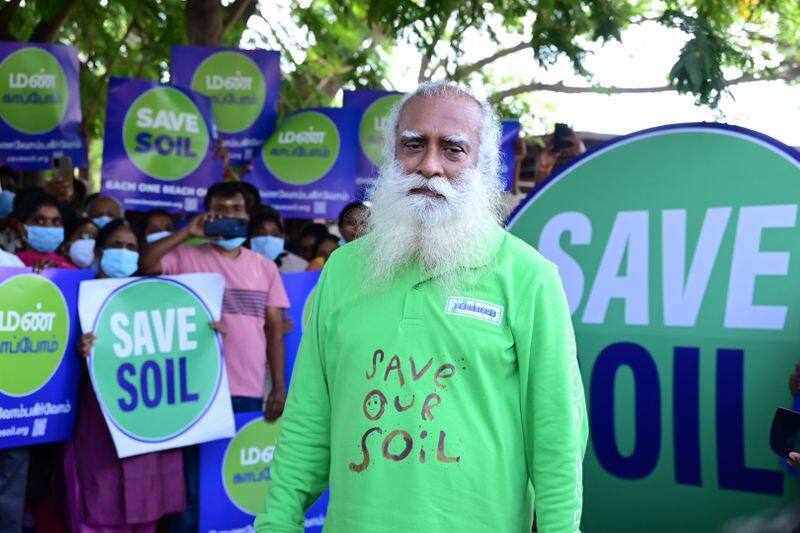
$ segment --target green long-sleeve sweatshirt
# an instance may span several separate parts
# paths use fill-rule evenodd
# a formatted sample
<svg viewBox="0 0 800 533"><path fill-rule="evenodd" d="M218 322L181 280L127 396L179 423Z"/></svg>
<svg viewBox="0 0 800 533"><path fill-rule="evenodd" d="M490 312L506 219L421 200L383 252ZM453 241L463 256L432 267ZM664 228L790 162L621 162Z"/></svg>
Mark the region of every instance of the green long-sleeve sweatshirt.
<svg viewBox="0 0 800 533"><path fill-rule="evenodd" d="M535 498L538 528L541 533L572 532L579 529L582 500L582 461L587 439L587 415L568 306L556 267L519 239L504 232L490 259L475 265L466 281L455 290L428 278L415 263L407 265L387 288L365 290L362 286L365 252L359 240L336 251L327 263L315 292L312 313L303 335L271 472L272 484L264 513L256 518L257 532L303 532L304 512L328 486L331 491L325 531L333 533L433 532L530 533Z"/></svg>

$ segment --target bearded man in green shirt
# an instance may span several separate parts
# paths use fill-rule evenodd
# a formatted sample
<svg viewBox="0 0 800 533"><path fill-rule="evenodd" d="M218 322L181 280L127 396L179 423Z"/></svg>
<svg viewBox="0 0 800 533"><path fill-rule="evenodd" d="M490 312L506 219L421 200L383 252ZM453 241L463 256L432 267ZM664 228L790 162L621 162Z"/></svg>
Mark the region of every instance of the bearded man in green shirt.
<svg viewBox="0 0 800 533"><path fill-rule="evenodd" d="M582 503L582 463L587 437L587 418L570 314L557 268L529 246L503 230L501 223L503 185L499 171L499 125L489 105L456 85L441 82L423 85L400 102L386 130L385 161L371 196L370 233L334 252L322 272L296 363L271 472L272 482L265 513L256 518L257 532L302 532L305 511L329 486L330 498L325 531L333 533L530 532L535 508L540 533L579 531Z"/></svg>

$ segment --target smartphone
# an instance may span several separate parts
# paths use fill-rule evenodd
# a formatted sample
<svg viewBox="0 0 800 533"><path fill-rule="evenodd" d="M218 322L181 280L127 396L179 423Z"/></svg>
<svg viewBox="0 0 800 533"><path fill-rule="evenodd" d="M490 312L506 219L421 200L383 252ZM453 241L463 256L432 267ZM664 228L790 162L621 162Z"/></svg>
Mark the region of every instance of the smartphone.
<svg viewBox="0 0 800 533"><path fill-rule="evenodd" d="M565 148L572 147L574 143L573 144L572 138L573 132L568 125L561 123L557 123L555 126L555 130L553 136L553 145L556 150L561 150Z"/></svg>
<svg viewBox="0 0 800 533"><path fill-rule="evenodd" d="M74 172L72 160L69 156L61 156L53 158L52 163L52 167L54 171L54 177L57 177L65 181L74 181Z"/></svg>
<svg viewBox="0 0 800 533"><path fill-rule="evenodd" d="M248 222L246 219L232 218L215 218L205 222L204 227L204 232L207 237L221 237L226 239L240 237L247 237L248 233Z"/></svg>

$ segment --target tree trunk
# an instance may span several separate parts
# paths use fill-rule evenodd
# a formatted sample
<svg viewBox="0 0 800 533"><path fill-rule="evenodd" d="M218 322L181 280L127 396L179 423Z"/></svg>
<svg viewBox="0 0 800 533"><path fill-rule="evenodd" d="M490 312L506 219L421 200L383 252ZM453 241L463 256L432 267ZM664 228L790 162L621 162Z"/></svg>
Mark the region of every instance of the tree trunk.
<svg viewBox="0 0 800 533"><path fill-rule="evenodd" d="M186 29L188 42L192 45L203 46L216 46L220 44L223 32L223 17L224 11L220 0L187 0L185 9Z"/></svg>

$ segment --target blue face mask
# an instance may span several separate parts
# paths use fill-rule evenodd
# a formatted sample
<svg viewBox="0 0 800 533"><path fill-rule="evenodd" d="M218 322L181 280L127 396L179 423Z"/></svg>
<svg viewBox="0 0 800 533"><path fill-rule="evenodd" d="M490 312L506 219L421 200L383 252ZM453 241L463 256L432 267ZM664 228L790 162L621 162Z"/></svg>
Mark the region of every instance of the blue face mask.
<svg viewBox="0 0 800 533"><path fill-rule="evenodd" d="M13 210L13 202L15 197L15 193L8 191L0 191L0 219L8 216Z"/></svg>
<svg viewBox="0 0 800 533"><path fill-rule="evenodd" d="M102 217L97 217L92 219L93 222L101 229L106 225L113 220L111 217L107 216L100 216Z"/></svg>
<svg viewBox="0 0 800 533"><path fill-rule="evenodd" d="M146 236L147 243L152 243L158 241L171 235L172 231L162 231L160 232L152 233Z"/></svg>
<svg viewBox="0 0 800 533"><path fill-rule="evenodd" d="M135 273L138 267L139 254L133 251L121 248L110 248L103 251L100 263L100 267L104 273L113 278L121 278L128 277Z"/></svg>
<svg viewBox="0 0 800 533"><path fill-rule="evenodd" d="M212 244L216 245L224 249L229 251L234 249L240 246L245 242L246 238L244 237L235 237L237 238L224 239L212 241L211 240Z"/></svg>
<svg viewBox="0 0 800 533"><path fill-rule="evenodd" d="M30 226L24 225L27 232L27 238L25 239L32 248L40 252L45 253L54 252L64 240L64 227L58 227Z"/></svg>
<svg viewBox="0 0 800 533"><path fill-rule="evenodd" d="M95 239L80 239L73 242L69 250L69 256L71 260L78 268L83 269L88 268L94 260L94 255Z"/></svg>
<svg viewBox="0 0 800 533"><path fill-rule="evenodd" d="M284 249L285 239L283 238L272 236L260 236L251 238L251 249L256 252L274 261Z"/></svg>

